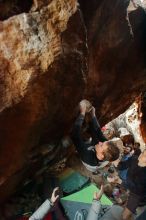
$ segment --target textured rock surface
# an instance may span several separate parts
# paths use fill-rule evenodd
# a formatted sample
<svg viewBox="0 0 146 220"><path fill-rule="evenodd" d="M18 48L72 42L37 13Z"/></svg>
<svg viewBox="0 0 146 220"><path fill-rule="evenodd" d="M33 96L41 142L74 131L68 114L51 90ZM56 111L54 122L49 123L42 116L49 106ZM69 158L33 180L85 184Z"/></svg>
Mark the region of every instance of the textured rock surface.
<svg viewBox="0 0 146 220"><path fill-rule="evenodd" d="M80 0L87 28L88 34L89 60L89 74L87 90L87 97L89 95L98 109L98 112L101 117L101 122L106 122L123 112L132 103L135 98L146 86L146 67L145 63L146 55L146 44L145 40L146 36L146 15L143 9L133 4L134 1L107 0L99 1L93 0L89 2ZM93 13L92 14L88 8L93 9Z"/></svg>
<svg viewBox="0 0 146 220"><path fill-rule="evenodd" d="M145 147L145 143L141 133L140 125L141 123L141 119L140 114L141 116L140 103L140 98L136 100L138 101L134 103L133 103L128 110L110 122L106 125L107 130L103 133L108 136L106 137L109 139L115 136L122 138L123 141L131 143L134 141L134 142L138 142L140 145L142 151ZM125 138L122 137L126 136L125 137ZM111 137L109 136L112 135Z"/></svg>
<svg viewBox="0 0 146 220"><path fill-rule="evenodd" d="M85 85L86 65L86 36L83 22L75 0L52 0L47 6L42 5L37 11L30 13L25 13L14 16L0 23L0 63L1 67L0 74L0 94L1 92L0 102L0 187L1 200L11 193L15 189L18 183L30 170L29 152L37 150L41 136L44 142L50 140L57 140L67 132L71 123L74 108L76 104L82 97Z"/></svg>

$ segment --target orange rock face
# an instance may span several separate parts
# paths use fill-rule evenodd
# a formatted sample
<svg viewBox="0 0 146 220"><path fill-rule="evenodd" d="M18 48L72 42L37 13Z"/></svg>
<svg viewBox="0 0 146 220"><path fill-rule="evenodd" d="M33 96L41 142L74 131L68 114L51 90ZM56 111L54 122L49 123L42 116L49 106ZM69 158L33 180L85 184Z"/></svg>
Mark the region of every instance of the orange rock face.
<svg viewBox="0 0 146 220"><path fill-rule="evenodd" d="M146 18L146 14L143 8L133 3L134 1L107 0L99 1L93 0L89 2L88 0L80 0L87 28L89 53L89 72L87 90L87 96L91 98L98 109L97 113L99 114L102 123L109 121L113 118L126 110L134 100L137 95L146 88L146 67L145 63L146 55L146 44L145 40L146 36L146 30L145 26Z"/></svg>
<svg viewBox="0 0 146 220"><path fill-rule="evenodd" d="M73 110L83 95L85 84L87 52L86 43L86 36L83 22L75 0L53 0L48 5L40 7L38 11L16 15L0 23L0 65L1 63L0 78L1 82L0 87L0 91L1 95L0 100L0 168L0 187L1 201L17 188L16 187L25 176L30 168L29 153L33 147L40 145L40 138L44 141L54 140L58 139L68 132L71 122L73 114Z"/></svg>

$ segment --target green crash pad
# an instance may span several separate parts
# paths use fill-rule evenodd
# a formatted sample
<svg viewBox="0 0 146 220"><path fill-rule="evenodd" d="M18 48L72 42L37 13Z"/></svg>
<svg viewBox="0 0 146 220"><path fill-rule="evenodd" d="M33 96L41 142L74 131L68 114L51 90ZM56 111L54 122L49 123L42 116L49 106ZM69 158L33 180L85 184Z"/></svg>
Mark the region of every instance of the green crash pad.
<svg viewBox="0 0 146 220"><path fill-rule="evenodd" d="M98 193L99 189L93 184L90 184L90 185L77 192L70 195L66 196L60 199L62 200L66 200L78 202L86 203L90 204L89 203L91 204L93 199L93 195L96 190ZM112 201L105 195L103 195L101 199L101 204L104 205L110 205L110 206L112 205Z"/></svg>
<svg viewBox="0 0 146 220"><path fill-rule="evenodd" d="M87 187L86 187L79 191L68 196L61 198L61 203L69 220L81 220L86 219L88 214L91 207L91 204L93 199L93 195L95 191L99 191L99 189L93 184L91 184ZM109 210L112 204L112 203L109 198L104 195L103 195L101 199L101 205L102 203L101 209L99 213L98 219L101 220L103 215Z"/></svg>

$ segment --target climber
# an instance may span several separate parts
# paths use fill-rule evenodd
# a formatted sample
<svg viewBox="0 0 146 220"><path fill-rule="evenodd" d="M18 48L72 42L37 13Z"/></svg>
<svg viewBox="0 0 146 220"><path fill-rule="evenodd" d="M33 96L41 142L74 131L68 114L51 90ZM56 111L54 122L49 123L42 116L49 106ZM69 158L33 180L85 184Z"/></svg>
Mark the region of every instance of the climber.
<svg viewBox="0 0 146 220"><path fill-rule="evenodd" d="M127 175L126 178L126 186L128 189L130 193L129 194L127 204L124 210L123 215L123 220L129 219L132 215L133 213L134 215L138 206L144 206L146 203L146 150L145 150L138 156L134 155L127 160L125 161L119 161L118 168L120 170L128 169Z"/></svg>
<svg viewBox="0 0 146 220"><path fill-rule="evenodd" d="M81 132L82 125L84 121L85 115L87 112L87 106L85 101L80 101L79 106L80 114L76 120L74 126L73 125L72 138L73 142L76 147L77 150L84 165L88 170L92 172L96 172L103 161L113 161L119 158L119 150L117 146L111 141L107 141L102 132L100 126L97 121L95 112L95 108L92 106L88 114L92 115L91 116L90 125L90 134L92 138L92 142L88 143L85 142L82 137Z"/></svg>

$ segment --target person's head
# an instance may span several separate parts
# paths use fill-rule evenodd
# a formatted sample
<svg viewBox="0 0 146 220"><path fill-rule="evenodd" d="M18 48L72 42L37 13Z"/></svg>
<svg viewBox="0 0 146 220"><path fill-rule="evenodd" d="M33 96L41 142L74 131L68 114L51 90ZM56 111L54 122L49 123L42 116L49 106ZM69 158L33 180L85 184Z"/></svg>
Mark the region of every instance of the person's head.
<svg viewBox="0 0 146 220"><path fill-rule="evenodd" d="M139 155L138 160L138 165L141 167L146 167L146 149Z"/></svg>
<svg viewBox="0 0 146 220"><path fill-rule="evenodd" d="M132 150L132 148L129 144L129 146L124 147L123 151L124 155L128 155Z"/></svg>
<svg viewBox="0 0 146 220"><path fill-rule="evenodd" d="M120 137L123 142L123 144L124 146L129 145L134 145L134 137L130 134L128 135L127 135Z"/></svg>
<svg viewBox="0 0 146 220"><path fill-rule="evenodd" d="M115 142L110 141L107 141L103 142L99 142L98 145L97 143L95 147L96 151L96 157L100 160L106 160L111 162L117 160L120 154L119 148L113 143Z"/></svg>
<svg viewBox="0 0 146 220"><path fill-rule="evenodd" d="M133 146L134 150L139 149L140 149L140 143L137 142L133 144L135 145Z"/></svg>
<svg viewBox="0 0 146 220"><path fill-rule="evenodd" d="M134 155L140 156L139 155L141 154L140 143L136 142L134 145L133 150L134 148Z"/></svg>

